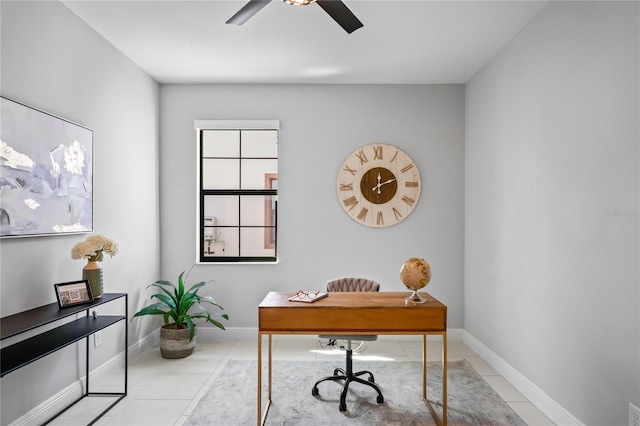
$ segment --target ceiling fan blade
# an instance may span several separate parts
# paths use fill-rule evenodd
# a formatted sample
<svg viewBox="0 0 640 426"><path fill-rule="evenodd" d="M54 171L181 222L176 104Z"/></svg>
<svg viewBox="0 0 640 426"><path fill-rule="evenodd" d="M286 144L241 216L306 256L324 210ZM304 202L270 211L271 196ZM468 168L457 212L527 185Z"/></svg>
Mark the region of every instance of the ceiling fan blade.
<svg viewBox="0 0 640 426"><path fill-rule="evenodd" d="M340 0L318 0L315 2L327 12L348 34L363 26L362 22L358 19L344 3Z"/></svg>
<svg viewBox="0 0 640 426"><path fill-rule="evenodd" d="M241 25L253 16L269 3L272 0L251 0L244 6L225 23L228 24L232 24Z"/></svg>

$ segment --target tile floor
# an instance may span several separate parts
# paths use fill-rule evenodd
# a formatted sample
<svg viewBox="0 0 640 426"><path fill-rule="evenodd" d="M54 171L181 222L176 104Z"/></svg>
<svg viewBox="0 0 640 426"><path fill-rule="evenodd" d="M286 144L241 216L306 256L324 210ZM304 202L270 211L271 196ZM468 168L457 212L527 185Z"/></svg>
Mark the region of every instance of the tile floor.
<svg viewBox="0 0 640 426"><path fill-rule="evenodd" d="M218 341L199 341L196 351L189 357L179 360L166 360L161 357L158 348L152 348L129 362L128 396L105 414L96 424L114 426L145 425L159 425L178 426L183 424L213 381L228 359L257 359L257 341L233 340ZM448 344L448 360L466 359L475 369L520 416L529 425L554 425L546 416L475 353L462 342L453 341ZM274 336L273 359L310 360L341 359L342 355L334 350L323 346L317 338L302 336ZM421 340L394 340L386 337L374 342L367 342L360 354L354 356L354 363L359 358L386 361L420 361L422 357ZM92 397L85 399L52 422L52 425L74 425L87 424L95 413L100 412L108 399ZM102 389L91 388L95 391L122 391L122 375L104 380L100 385ZM428 341L428 360L440 360L441 343Z"/></svg>

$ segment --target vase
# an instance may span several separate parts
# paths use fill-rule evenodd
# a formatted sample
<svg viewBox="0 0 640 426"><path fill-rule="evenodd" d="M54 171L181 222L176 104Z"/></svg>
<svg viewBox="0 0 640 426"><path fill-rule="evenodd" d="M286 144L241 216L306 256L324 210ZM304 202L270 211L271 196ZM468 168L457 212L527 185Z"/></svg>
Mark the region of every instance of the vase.
<svg viewBox="0 0 640 426"><path fill-rule="evenodd" d="M103 274L101 264L97 261L92 261L90 259L83 269L83 279L88 280L92 294L93 300L101 297L103 293Z"/></svg>

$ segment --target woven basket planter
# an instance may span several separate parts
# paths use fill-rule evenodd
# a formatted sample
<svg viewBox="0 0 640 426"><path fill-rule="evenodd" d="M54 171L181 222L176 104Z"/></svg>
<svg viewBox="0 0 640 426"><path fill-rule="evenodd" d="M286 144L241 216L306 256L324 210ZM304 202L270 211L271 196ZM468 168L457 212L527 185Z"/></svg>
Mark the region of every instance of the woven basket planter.
<svg viewBox="0 0 640 426"><path fill-rule="evenodd" d="M177 359L186 357L192 354L196 346L197 330L196 328L196 333L191 341L189 341L189 332L188 328L178 329L175 324L169 324L161 326L160 339L160 351L163 358L172 359Z"/></svg>

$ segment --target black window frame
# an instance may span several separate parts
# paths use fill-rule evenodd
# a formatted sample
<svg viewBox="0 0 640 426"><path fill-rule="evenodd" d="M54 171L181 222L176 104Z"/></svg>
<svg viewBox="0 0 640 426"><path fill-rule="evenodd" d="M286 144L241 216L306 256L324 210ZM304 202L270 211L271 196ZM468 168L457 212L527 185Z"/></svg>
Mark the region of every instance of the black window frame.
<svg viewBox="0 0 640 426"><path fill-rule="evenodd" d="M276 131L276 143L279 143L279 122L269 121L266 127L263 122L258 122L254 125L239 124L234 126L219 125L216 121L205 121L209 125L204 125L196 120L198 151L198 199L197 262L202 264L229 263L278 263L278 208L278 187L267 189L204 189L204 160L218 157L204 157L203 152L204 135L206 131L219 130L231 130L240 132L240 144L242 144L242 131L263 130ZM238 201L238 226L213 225L214 231L220 228L238 229L239 235L242 229L256 228L272 230L270 235L273 239L273 256L209 256L205 253L209 245L205 238L207 234L205 230L212 225L205 224L205 200L206 196L236 196ZM273 202L272 225L242 225L240 218L242 214L241 207L241 198L246 196L273 197ZM239 163L239 172L241 172L243 159L259 160L264 159L273 159L273 157L243 157L240 153L238 158L232 157L223 157L227 159L237 159ZM242 251L242 238L238 238L238 255ZM279 151L275 158L278 162L279 169Z"/></svg>

